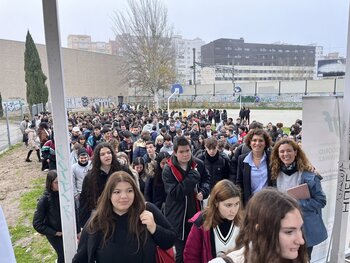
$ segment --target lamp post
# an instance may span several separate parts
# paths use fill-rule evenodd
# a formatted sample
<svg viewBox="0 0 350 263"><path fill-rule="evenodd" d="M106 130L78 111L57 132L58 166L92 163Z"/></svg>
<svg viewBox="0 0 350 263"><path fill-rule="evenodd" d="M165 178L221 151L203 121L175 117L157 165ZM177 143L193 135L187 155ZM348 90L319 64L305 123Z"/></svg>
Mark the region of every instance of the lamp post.
<svg viewBox="0 0 350 263"><path fill-rule="evenodd" d="M195 91L195 97L197 96L196 83L196 65L195 50L197 49L193 48L193 83Z"/></svg>

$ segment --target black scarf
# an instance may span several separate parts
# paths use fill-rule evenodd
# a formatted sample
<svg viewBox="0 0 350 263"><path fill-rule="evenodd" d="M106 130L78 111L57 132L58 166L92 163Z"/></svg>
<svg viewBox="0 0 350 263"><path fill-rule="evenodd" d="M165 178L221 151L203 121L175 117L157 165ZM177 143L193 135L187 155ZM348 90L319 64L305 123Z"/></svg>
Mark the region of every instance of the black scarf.
<svg viewBox="0 0 350 263"><path fill-rule="evenodd" d="M294 160L294 162L287 166L283 164L282 163L281 170L282 172L289 176L293 174L298 171L297 168L297 164Z"/></svg>

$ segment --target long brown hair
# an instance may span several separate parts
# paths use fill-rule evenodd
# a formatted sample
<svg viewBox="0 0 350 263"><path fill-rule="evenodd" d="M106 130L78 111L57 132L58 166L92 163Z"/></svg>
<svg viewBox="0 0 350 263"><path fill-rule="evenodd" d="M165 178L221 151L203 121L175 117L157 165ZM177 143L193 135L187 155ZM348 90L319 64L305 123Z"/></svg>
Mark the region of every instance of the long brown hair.
<svg viewBox="0 0 350 263"><path fill-rule="evenodd" d="M283 164L283 163L279 157L279 147L282 145L287 144L292 146L293 150L297 152L295 159L297 166L297 170L301 172L304 171L308 171L312 172L314 171L314 167L312 166L305 153L299 145L294 141L287 138L286 138L279 140L274 146L271 155L270 167L271 171L271 178L272 180L276 180Z"/></svg>
<svg viewBox="0 0 350 263"><path fill-rule="evenodd" d="M145 226L141 224L139 217L141 213L145 210L145 201L143 196L131 175L124 171L119 171L112 174L108 180L104 189L98 201L96 210L91 219L88 223L87 228L88 233L95 233L99 230L103 235L102 243L104 246L112 236L118 225L115 221L113 207L111 200L111 197L114 190L118 183L123 182L127 182L132 186L134 193L134 200L128 211L128 227L130 234L134 236L137 240L139 250L140 246L141 240L146 241L147 235L147 230Z"/></svg>
<svg viewBox="0 0 350 263"><path fill-rule="evenodd" d="M249 201L245 211L245 214L239 234L236 240L237 248L245 248L244 256L245 258L245 262L254 263L279 263L284 262L303 263L307 263L307 252L305 243L300 246L297 259L289 260L281 258L280 250L279 235L281 224L281 220L285 217L287 213L297 209L301 214L297 201L293 198L272 188L266 188L254 195Z"/></svg>
<svg viewBox="0 0 350 263"><path fill-rule="evenodd" d="M100 153L102 149L103 148L107 148L111 151L112 155L112 161L110 170L109 175L113 172L122 170L127 171L128 171L128 169L122 165L120 163L117 159L116 155L113 148L109 143L105 142L102 142L98 144L94 150L94 154L92 160L92 167L90 171L87 173L91 174L91 180L88 181L88 185L89 193L87 196L87 206L89 210L90 211L94 209L96 207L97 201L103 189L99 189L98 178L101 172L100 169L102 165L102 163L100 157Z"/></svg>
<svg viewBox="0 0 350 263"><path fill-rule="evenodd" d="M240 191L238 187L234 185L231 181L225 179L216 183L211 192L207 207L203 213L204 217L204 221L203 225L206 230L209 230L210 228L215 227L221 223L223 219L221 218L220 213L218 209L218 203L234 197L241 197ZM241 221L241 208L239 208L238 212L234 219L234 225L239 226Z"/></svg>

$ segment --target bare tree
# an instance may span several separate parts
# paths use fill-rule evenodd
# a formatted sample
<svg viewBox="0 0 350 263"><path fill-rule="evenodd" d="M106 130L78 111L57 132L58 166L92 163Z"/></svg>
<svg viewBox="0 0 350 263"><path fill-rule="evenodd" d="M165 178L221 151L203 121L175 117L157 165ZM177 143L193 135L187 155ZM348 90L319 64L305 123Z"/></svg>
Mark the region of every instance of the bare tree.
<svg viewBox="0 0 350 263"><path fill-rule="evenodd" d="M176 76L175 69L175 50L172 44L172 30L167 23L167 8L158 0L128 0L128 8L125 12L119 11L114 11L113 24L113 29L116 36L116 40L122 48L123 56L125 57L123 65L124 80L129 83L130 88L139 88L145 94L154 96L155 106L159 109L159 104L158 91L166 88L175 81Z"/></svg>

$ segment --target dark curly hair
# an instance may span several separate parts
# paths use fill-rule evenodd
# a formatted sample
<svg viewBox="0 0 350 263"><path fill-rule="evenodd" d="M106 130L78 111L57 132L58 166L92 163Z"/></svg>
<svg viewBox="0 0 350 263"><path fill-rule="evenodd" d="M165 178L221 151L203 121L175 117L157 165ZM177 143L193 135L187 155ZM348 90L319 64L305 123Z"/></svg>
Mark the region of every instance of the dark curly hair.
<svg viewBox="0 0 350 263"><path fill-rule="evenodd" d="M252 139L254 135L262 136L264 138L265 144L265 150L270 148L272 145L272 140L270 136L265 130L256 128L258 129L256 129L250 130L246 136L245 137L245 141L246 145L250 148L250 144Z"/></svg>
<svg viewBox="0 0 350 263"><path fill-rule="evenodd" d="M100 169L102 165L100 157L100 153L102 148L107 148L111 151L112 155L112 161L109 173L109 175L114 172L123 170L131 174L130 170L126 167L121 164L117 159L115 152L113 148L110 143L104 142L100 142L94 150L94 153L92 161L92 168L89 172L91 178L88 182L89 195L87 197L88 207L90 211L94 209L96 205L98 199L103 190L104 189L99 189L98 178L100 175L101 171Z"/></svg>

